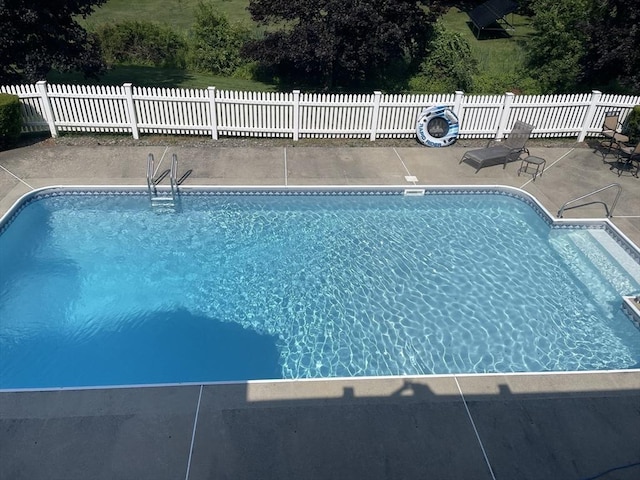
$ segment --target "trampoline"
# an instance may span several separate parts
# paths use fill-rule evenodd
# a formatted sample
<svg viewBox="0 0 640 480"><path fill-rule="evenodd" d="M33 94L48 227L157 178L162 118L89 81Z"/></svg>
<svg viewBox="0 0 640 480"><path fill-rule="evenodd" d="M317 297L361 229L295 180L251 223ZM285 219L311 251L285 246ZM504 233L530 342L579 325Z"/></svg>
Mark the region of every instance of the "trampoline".
<svg viewBox="0 0 640 480"><path fill-rule="evenodd" d="M512 0L490 0L475 8L468 14L473 25L474 29L474 34L477 29L477 38L480 39L481 31L491 31L514 30L514 26L505 19L507 15L516 11L519 7L518 3Z"/></svg>

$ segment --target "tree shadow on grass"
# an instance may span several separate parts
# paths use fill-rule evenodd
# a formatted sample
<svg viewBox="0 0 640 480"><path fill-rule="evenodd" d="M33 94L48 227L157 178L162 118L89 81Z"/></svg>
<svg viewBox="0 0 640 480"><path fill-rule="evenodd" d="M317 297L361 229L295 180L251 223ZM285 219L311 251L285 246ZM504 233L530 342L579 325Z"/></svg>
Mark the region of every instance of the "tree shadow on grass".
<svg viewBox="0 0 640 480"><path fill-rule="evenodd" d="M118 66L110 69L98 79L86 78L80 73L76 72L68 73L64 73L53 71L47 76L47 80L52 83L71 84L108 85L121 85L124 83L131 83L136 86L147 87L177 87L194 77L187 70L168 68L162 68L147 66L132 66Z"/></svg>

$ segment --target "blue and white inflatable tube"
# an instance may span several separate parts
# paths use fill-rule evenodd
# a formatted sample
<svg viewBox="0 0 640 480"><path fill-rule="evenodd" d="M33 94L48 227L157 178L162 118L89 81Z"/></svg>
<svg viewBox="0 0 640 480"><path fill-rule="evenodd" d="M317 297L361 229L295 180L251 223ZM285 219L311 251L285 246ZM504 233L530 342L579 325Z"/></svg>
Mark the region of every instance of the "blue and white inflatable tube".
<svg viewBox="0 0 640 480"><path fill-rule="evenodd" d="M430 147L440 147L449 146L455 143L457 139L459 130L459 124L458 119L451 109L445 106L433 106L424 109L420 114L417 120L416 128L418 140L423 144Z"/></svg>

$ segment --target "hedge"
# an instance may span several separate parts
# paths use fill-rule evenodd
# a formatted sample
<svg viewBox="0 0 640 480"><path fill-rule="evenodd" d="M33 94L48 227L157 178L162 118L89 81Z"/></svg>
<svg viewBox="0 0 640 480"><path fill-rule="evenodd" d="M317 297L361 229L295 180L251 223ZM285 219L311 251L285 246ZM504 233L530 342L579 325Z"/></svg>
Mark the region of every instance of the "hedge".
<svg viewBox="0 0 640 480"><path fill-rule="evenodd" d="M623 129L623 133L629 136L631 143L635 143L640 142L640 105L636 105L626 118L625 123Z"/></svg>
<svg viewBox="0 0 640 480"><path fill-rule="evenodd" d="M15 95L0 93L0 148L10 147L16 143L20 135L22 124L19 97Z"/></svg>

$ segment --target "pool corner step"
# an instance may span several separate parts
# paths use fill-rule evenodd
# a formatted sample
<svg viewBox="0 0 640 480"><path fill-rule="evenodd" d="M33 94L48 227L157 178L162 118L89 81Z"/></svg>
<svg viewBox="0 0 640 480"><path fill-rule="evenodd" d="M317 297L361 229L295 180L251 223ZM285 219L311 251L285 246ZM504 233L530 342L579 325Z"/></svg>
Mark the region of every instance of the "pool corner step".
<svg viewBox="0 0 640 480"><path fill-rule="evenodd" d="M589 230L559 230L554 232L550 239L550 244L563 259L568 267L597 301L606 303L619 298L619 293L633 289L633 280L629 279L627 270L611 255L607 253L605 245L594 238ZM575 261L581 258L581 262Z"/></svg>

